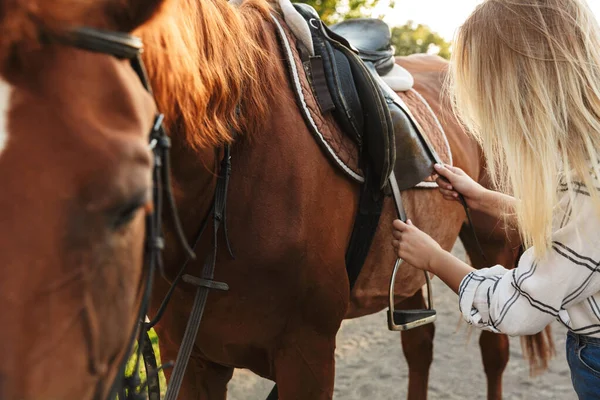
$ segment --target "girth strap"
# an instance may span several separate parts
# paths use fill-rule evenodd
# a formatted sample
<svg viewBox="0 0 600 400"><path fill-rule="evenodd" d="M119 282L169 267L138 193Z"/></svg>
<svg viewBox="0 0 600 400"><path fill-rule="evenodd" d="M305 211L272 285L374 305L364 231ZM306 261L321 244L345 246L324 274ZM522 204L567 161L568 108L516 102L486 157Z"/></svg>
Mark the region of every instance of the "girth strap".
<svg viewBox="0 0 600 400"><path fill-rule="evenodd" d="M368 166L365 170L365 183L361 186L361 190L358 208L354 223L353 229L345 256L346 269L349 281L351 291L354 287L365 262L378 227L383 208L384 200L384 193L379 189L378 182L370 175Z"/></svg>
<svg viewBox="0 0 600 400"><path fill-rule="evenodd" d="M225 220L226 210L227 192L231 170L231 160L230 145L225 145L224 154L216 187L213 211L213 251L207 256L200 279L189 275L183 275L183 281L197 286L196 293L192 309L180 348L166 393L165 400L176 400L180 390L185 372L194 346L206 304L209 289L228 290L229 288L226 284L213 281L218 247L218 233L221 223ZM229 240L226 239L229 250Z"/></svg>

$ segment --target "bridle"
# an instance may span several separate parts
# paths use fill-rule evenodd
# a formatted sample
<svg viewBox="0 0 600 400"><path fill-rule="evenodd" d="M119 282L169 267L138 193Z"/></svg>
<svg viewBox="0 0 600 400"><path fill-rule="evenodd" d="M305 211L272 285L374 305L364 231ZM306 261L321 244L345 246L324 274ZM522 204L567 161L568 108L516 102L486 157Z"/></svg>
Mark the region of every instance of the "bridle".
<svg viewBox="0 0 600 400"><path fill-rule="evenodd" d="M162 227L162 218L163 206L165 202L172 217L176 235L188 258L195 259L194 253L188 244L182 229L171 186L169 151L171 144L163 123L164 116L159 113L155 118L149 137L149 145L154 155L153 180L153 212L146 217L146 234L144 258L145 269L145 277L140 285L140 304L137 315L137 328L133 331L128 344L128 351L121 363L110 393L110 400L118 395L121 400L133 400L146 399L145 394L137 391L141 383L139 376L139 366L142 353L145 348L151 347L145 322L148 309L154 276L157 268L163 273L162 254L164 247L164 239ZM67 35L57 38L60 43L88 51L105 54L121 59L129 60L133 69L148 92L152 95L152 91L141 56L143 49L143 44L140 38L126 33L107 31L84 27L70 31ZM125 378L125 368L136 339L138 344L135 354L135 370L131 377ZM148 376L148 382L152 378Z"/></svg>

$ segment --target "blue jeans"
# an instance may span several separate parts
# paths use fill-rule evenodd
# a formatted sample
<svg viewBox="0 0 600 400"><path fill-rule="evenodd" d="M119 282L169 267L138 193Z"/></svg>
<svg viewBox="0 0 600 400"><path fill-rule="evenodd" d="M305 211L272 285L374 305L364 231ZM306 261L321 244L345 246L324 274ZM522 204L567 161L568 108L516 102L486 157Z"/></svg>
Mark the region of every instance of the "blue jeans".
<svg viewBox="0 0 600 400"><path fill-rule="evenodd" d="M567 336L566 346L567 350L567 359L571 372L571 377L576 394L577 393L579 400L589 400L600 399L600 338L589 337L569 332Z"/></svg>

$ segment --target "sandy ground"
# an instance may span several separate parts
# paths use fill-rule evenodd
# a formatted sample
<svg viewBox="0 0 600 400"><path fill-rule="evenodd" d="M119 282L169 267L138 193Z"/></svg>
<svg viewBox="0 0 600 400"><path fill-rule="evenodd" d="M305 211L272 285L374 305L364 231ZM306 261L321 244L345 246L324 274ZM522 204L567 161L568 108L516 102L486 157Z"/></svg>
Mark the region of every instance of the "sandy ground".
<svg viewBox="0 0 600 400"><path fill-rule="evenodd" d="M374 315L344 322L337 338L336 363L335 399L353 400L364 399L388 400L405 398L407 393L408 371L400 343L399 334L387 330L385 311ZM467 324L459 323L461 319L458 312L457 297L439 281L434 279L434 293L438 317L434 347L434 360L431 371L429 387L429 399L484 399L486 395L486 384L478 343L479 332L473 331L469 339ZM571 386L568 367L565 358L565 330L557 323L553 323L553 331L557 354L546 373L533 379L529 377L528 365L522 357L519 338L511 338L510 361L504 375L504 398L514 400L520 399L527 400L557 399L576 400L576 396ZM265 400L273 384L246 370L237 370L229 386L229 400ZM459 243L454 252L461 257L465 253Z"/></svg>

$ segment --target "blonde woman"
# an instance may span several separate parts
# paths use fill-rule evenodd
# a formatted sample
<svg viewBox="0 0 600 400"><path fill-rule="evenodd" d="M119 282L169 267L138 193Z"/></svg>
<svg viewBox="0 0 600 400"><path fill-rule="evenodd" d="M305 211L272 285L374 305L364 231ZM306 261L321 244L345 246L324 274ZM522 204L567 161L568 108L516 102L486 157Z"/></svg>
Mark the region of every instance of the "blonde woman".
<svg viewBox="0 0 600 400"><path fill-rule="evenodd" d="M600 399L600 195L599 191L600 109L600 27L584 0L487 0L478 7L458 32L451 62L451 90L457 114L466 127L479 139L488 163L488 169L500 192L492 192L480 186L458 168L436 165L437 172L449 181L437 180L445 199L456 200L459 192L464 195L470 207L506 220L507 225L517 228L527 249L514 271L498 266L478 271L441 249L439 245L410 222L394 221L393 244L401 258L418 268L432 272L458 293L461 312L468 322L480 328L512 335L534 334L556 318L568 328L567 355L575 390L580 399Z"/></svg>

